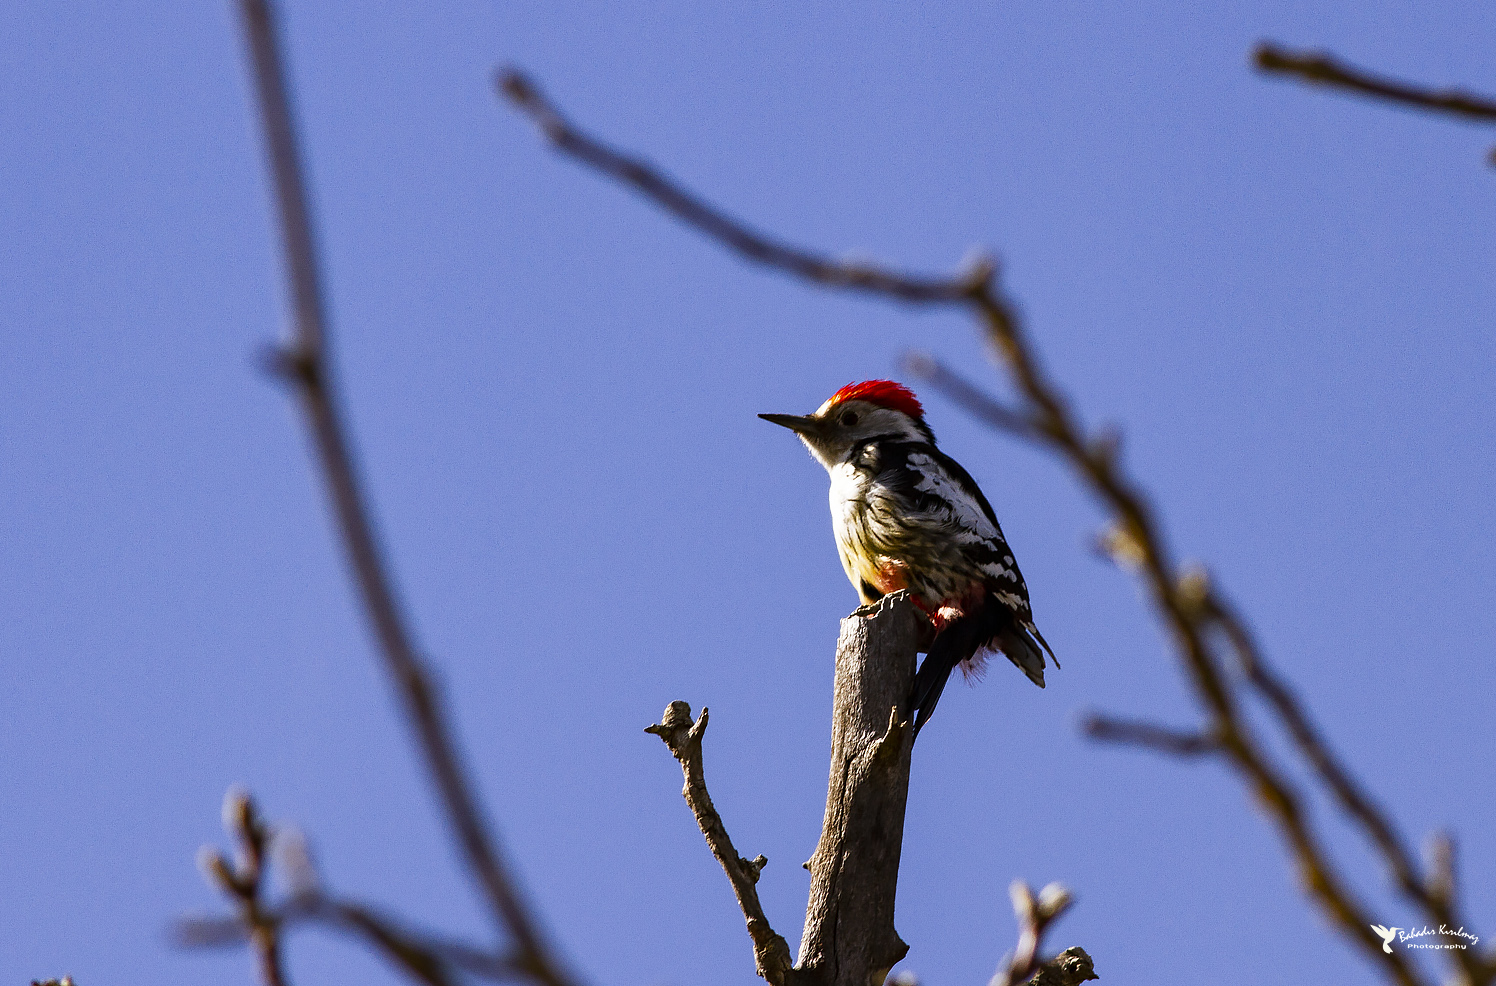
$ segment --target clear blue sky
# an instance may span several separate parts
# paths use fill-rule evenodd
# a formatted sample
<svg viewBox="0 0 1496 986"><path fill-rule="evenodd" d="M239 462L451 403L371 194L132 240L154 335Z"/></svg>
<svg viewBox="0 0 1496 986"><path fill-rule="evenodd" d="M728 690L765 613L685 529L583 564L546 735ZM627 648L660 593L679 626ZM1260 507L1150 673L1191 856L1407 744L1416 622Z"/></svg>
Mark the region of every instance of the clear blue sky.
<svg viewBox="0 0 1496 986"><path fill-rule="evenodd" d="M1123 428L1127 463L1157 497L1181 555L1208 560L1345 755L1415 839L1442 825L1459 832L1470 913L1496 934L1496 666L1493 357L1496 174L1481 161L1496 134L1254 76L1246 60L1257 38L1317 46L1409 78L1496 89L1496 9L1466 3L1052 4L318 4L286 3L288 50L322 234L339 366L376 510L421 640L441 671L491 812L552 934L591 982L621 986L754 982L749 944L731 895L680 799L677 766L644 727L673 698L713 708L707 761L714 795L741 850L770 857L760 888L775 926L796 943L824 796L833 639L855 600L832 551L823 471L760 411L806 412L848 380L896 374L900 352L923 347L1000 389L966 320L818 292L745 265L544 148L489 89L496 63L525 66L577 117L764 227L826 249L945 272L974 244L996 249L1047 363L1091 420ZM330 885L440 927L484 930L376 666L291 405L255 362L285 318L266 187L234 18L227 3L20 2L0 35L0 661L0 981L73 973L81 984L247 982L247 954L175 954L163 934L172 915L219 907L192 865L229 783L249 784L272 815L310 833ZM1053 941L1090 950L1105 981L1233 983L1374 982L1372 971L1303 903L1278 842L1228 771L1088 745L1074 727L1085 708L1192 722L1180 676L1132 584L1086 550L1100 517L1060 467L928 397L932 427L985 487L1024 566L1040 625L1065 664L1041 693L1004 664L976 689L953 686L917 750L897 911L911 967L933 986L984 982L1014 937L1008 881L1066 881L1080 901ZM306 984L394 982L359 950L310 931L291 938L291 973ZM1356 840L1319 804L1316 812L1384 925L1414 923Z"/></svg>

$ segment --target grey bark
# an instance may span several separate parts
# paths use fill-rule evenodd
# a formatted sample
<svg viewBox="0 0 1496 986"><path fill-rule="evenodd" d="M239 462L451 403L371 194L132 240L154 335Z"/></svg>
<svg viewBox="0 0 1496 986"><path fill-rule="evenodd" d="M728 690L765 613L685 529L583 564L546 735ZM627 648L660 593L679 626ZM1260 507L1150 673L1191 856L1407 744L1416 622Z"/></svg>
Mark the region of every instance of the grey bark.
<svg viewBox="0 0 1496 986"><path fill-rule="evenodd" d="M888 972L909 950L894 928L894 910L913 741L908 705L913 685L916 655L929 630L903 591L842 620L836 659L830 773L823 827L818 847L808 864L812 880L796 978L832 986L881 986Z"/></svg>

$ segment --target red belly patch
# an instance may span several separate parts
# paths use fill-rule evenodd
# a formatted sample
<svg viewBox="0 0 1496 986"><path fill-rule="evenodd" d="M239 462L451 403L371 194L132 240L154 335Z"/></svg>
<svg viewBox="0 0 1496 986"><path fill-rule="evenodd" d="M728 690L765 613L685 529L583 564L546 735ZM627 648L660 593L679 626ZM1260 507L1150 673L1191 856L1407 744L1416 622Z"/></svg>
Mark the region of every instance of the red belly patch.
<svg viewBox="0 0 1496 986"><path fill-rule="evenodd" d="M915 604L930 620L937 634L945 629L948 625L979 608L986 595L986 589L982 582L974 582L962 593L948 597L932 607L916 594L914 600Z"/></svg>
<svg viewBox="0 0 1496 986"><path fill-rule="evenodd" d="M878 568L874 582L875 587L883 594L889 594L907 588L908 584L907 571L907 565L895 559L885 558Z"/></svg>

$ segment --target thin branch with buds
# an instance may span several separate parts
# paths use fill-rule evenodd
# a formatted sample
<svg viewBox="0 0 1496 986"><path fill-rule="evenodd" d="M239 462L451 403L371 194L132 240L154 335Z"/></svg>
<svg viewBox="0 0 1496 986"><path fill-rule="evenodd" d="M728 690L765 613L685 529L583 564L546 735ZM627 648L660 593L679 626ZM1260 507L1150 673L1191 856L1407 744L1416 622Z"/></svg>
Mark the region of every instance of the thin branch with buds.
<svg viewBox="0 0 1496 986"><path fill-rule="evenodd" d="M230 788L224 805L224 824L240 848L238 859L231 865L215 847L205 846L199 856L208 881L239 903L241 913L234 917L195 917L178 920L173 929L172 939L182 948L220 948L252 943L261 953L262 969L273 960L274 972L266 971L266 982L284 982L278 957L282 933L299 925L317 925L364 940L414 981L432 986L453 986L467 976L495 982L517 981L532 978L517 956L503 956L465 942L411 928L369 906L332 896L325 891L305 839L294 830L275 830L262 821L249 795ZM273 856L290 891L282 902L267 901L264 889Z"/></svg>
<svg viewBox="0 0 1496 986"><path fill-rule="evenodd" d="M768 238L732 220L645 163L613 149L577 128L523 76L511 70L500 75L499 90L536 123L558 150L627 185L738 255L820 285L878 294L901 301L960 307L974 314L1022 402L1015 409L1001 405L928 356L911 360L909 370L987 422L1051 451L1070 466L1084 486L1114 518L1112 530L1103 542L1112 558L1138 574L1157 617L1168 627L1177 655L1208 721L1199 734L1181 734L1163 727L1102 720L1102 733L1175 753L1218 753L1234 766L1271 816L1310 896L1332 923L1393 981L1406 986L1420 986L1425 980L1400 952L1385 952L1366 912L1311 825L1300 797L1246 722L1237 685L1228 676L1211 631L1220 628L1227 607L1202 573L1183 569L1172 556L1150 501L1120 467L1116 434L1087 431L1043 369L1013 309L996 285L996 264L982 260L957 277L944 279L907 275L872 265L848 265ZM1357 811L1341 797L1396 874L1409 873L1399 884L1436 922L1449 905L1409 889L1429 885L1400 848L1401 840L1382 839L1381 816ZM1294 722L1309 723L1295 704L1300 719L1283 722L1311 763L1338 764L1313 729L1295 732ZM1496 974L1471 953L1456 951L1463 980L1473 986L1486 986Z"/></svg>
<svg viewBox="0 0 1496 986"><path fill-rule="evenodd" d="M1049 417L1041 441L1069 462L1095 496L1114 513L1114 528L1102 542L1120 565L1134 571L1145 584L1157 615L1168 625L1197 698L1208 717L1208 725L1192 739L1183 740L1166 727L1129 723L1123 738L1174 754L1205 751L1206 738L1245 778L1275 822L1308 893L1330 920L1394 981L1407 986L1423 983L1419 973L1400 953L1384 951L1367 912L1312 827L1302 801L1246 722L1239 696L1209 638L1210 621L1205 603L1215 592L1200 571L1182 571L1170 558L1148 501L1120 471L1116 455L1092 442L1068 414ZM1062 409L1064 405L1035 367L1022 336L1006 329L1014 324L1012 314L984 304L982 310L1000 353L1007 357L1020 388L1033 403ZM1470 974L1470 983L1488 981Z"/></svg>
<svg viewBox="0 0 1496 986"><path fill-rule="evenodd" d="M1370 920L1312 830L1300 801L1242 717L1236 685L1226 676L1209 632L1220 628L1230 640L1250 684L1265 697L1299 750L1388 863L1399 889L1426 912L1431 921L1454 928L1462 926L1451 905L1410 889L1424 886L1414 864L1388 822L1352 782L1290 691L1270 669L1231 607L1200 569L1180 570L1167 563L1146 501L1119 475L1115 455L1084 454L1085 443L1063 431L1046 431L1046 438L1070 460L1121 519L1100 543L1120 565L1140 574L1172 628L1212 723L1204 730L1189 735L1152 724L1092 718L1089 729L1100 739L1125 741L1175 755L1222 754L1251 781L1282 832L1310 894L1328 915L1399 983L1418 983L1418 973L1397 953L1386 953L1370 930ZM1488 984L1494 974L1470 951L1458 948L1451 952L1467 983Z"/></svg>
<svg viewBox="0 0 1496 986"><path fill-rule="evenodd" d="M199 855L199 865L207 879L238 905L239 916L236 922L256 954L262 978L266 986L289 986L285 975L280 944L281 916L266 908L263 896L269 864L270 831L259 816L249 794L231 788L225 798L223 809L223 826L236 844L235 858L231 860L216 847L204 846Z"/></svg>
<svg viewBox="0 0 1496 986"><path fill-rule="evenodd" d="M272 173L293 317L290 339L275 356L274 367L295 386L326 482L348 559L390 677L465 860L491 910L495 925L514 941L523 973L544 986L568 986L572 981L550 949L525 904L487 826L431 674L420 655L405 620L375 534L338 403L328 351L325 310L306 191L273 15L268 0L239 0L244 34L251 56L268 161Z"/></svg>
<svg viewBox="0 0 1496 986"><path fill-rule="evenodd" d="M1097 979L1090 956L1080 947L1071 947L1048 961L1040 957L1044 935L1052 924L1069 908L1073 900L1068 890L1058 883L1046 884L1036 900L1030 887L1024 881L1014 881L1010 887L1010 895L1019 925L1019 938L1016 949L1004 958L997 972L989 982L989 986L1016 986L1021 983L1041 983L1045 986L1076 986L1085 981Z"/></svg>
<svg viewBox="0 0 1496 986"><path fill-rule="evenodd" d="M525 971L511 958L499 956L477 946L408 928L395 919L364 905L330 897L317 888L304 888L294 893L287 901L273 908L260 904L259 915L282 933L298 926L319 926L363 940L416 982L432 986L451 986L469 977L495 982L508 982L526 979ZM179 947L198 949L234 947L254 940L244 918L183 918L173 928L173 939Z"/></svg>

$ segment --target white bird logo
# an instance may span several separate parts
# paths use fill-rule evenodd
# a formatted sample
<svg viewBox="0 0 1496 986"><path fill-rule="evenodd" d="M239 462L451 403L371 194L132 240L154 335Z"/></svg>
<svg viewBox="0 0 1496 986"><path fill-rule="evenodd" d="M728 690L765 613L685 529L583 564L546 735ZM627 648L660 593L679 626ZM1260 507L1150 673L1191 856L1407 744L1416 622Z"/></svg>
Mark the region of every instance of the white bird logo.
<svg viewBox="0 0 1496 986"><path fill-rule="evenodd" d="M1397 934L1402 929L1394 927L1388 928L1378 925L1370 925L1373 930L1384 939L1382 946L1384 952L1389 954L1393 951L1390 946Z"/></svg>

